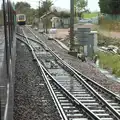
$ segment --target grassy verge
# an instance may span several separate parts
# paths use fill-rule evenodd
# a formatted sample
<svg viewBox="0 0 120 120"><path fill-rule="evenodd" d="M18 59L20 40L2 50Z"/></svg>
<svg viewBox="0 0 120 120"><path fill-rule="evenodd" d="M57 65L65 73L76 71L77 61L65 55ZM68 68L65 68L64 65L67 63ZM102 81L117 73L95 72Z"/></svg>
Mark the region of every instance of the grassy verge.
<svg viewBox="0 0 120 120"><path fill-rule="evenodd" d="M115 37L115 33L113 37L112 33L113 32L108 29L106 29L106 30L101 28L101 25L97 25L95 26L94 26L92 30L95 31L99 32L98 33L98 46L103 46L114 45L119 47L120 45L120 39L118 35L116 36L118 37Z"/></svg>
<svg viewBox="0 0 120 120"><path fill-rule="evenodd" d="M112 74L114 74L118 77L120 77L120 56L114 54L108 53L98 52L98 53L100 60L100 67L104 69L112 70Z"/></svg>
<svg viewBox="0 0 120 120"><path fill-rule="evenodd" d="M98 16L98 13L84 13L83 16L84 14L84 18L92 18Z"/></svg>
<svg viewBox="0 0 120 120"><path fill-rule="evenodd" d="M109 20L101 19L100 22L100 29L103 29L107 31L115 31L113 32L117 31L115 32L120 32L120 21L114 20Z"/></svg>

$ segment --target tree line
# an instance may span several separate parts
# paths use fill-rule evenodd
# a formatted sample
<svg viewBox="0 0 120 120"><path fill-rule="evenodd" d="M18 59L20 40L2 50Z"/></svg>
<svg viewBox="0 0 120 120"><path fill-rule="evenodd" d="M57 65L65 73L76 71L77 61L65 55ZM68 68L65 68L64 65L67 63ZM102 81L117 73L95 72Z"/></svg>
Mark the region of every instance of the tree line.
<svg viewBox="0 0 120 120"><path fill-rule="evenodd" d="M27 18L27 24L32 24L32 22L35 17L38 18L45 14L47 11L51 11L51 6L54 5L53 1L51 0L47 0L47 3L46 1L42 1L41 4L41 6L40 6L36 9L31 8L30 4L26 2L18 2L15 4L16 12L17 14L22 13L26 14ZM75 0L75 5L74 3L75 11L75 15L81 17L83 12L83 11L87 10L85 9L87 5L87 0ZM51 12L55 12L57 16L62 18L63 17L65 18L70 17L70 12L64 11L58 11L55 9ZM3 22L3 19L2 10L0 10L0 24L4 23ZM39 6L39 3L38 4Z"/></svg>
<svg viewBox="0 0 120 120"><path fill-rule="evenodd" d="M17 13L22 13L26 14L27 18L27 24L32 24L33 19L36 17L37 17L37 18L42 16L42 15L46 13L46 11L50 11L51 6L54 4L52 0L48 0L46 4L46 1L44 1L40 4L42 5L36 9L31 8L30 4L26 2L18 2L15 4L16 12ZM120 0L99 0L98 5L99 3L100 11L101 13L110 14L112 15L116 15L120 14ZM88 4L88 0L74 0L75 4L74 2L75 14L76 16L81 17L83 12L88 11L87 8L86 10ZM70 17L70 12L62 11L57 11L55 8L53 12L56 12L59 17ZM3 13L1 8L0 13L0 25L3 24Z"/></svg>
<svg viewBox="0 0 120 120"><path fill-rule="evenodd" d="M99 4L98 2L100 9L101 13L109 14L113 15L116 15L120 14L120 0L99 0Z"/></svg>

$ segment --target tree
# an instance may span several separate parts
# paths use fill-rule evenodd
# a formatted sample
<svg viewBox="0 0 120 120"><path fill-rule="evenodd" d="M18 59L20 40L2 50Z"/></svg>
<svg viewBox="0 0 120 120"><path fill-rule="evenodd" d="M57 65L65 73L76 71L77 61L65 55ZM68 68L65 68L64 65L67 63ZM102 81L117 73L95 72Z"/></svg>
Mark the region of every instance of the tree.
<svg viewBox="0 0 120 120"><path fill-rule="evenodd" d="M109 6L110 10L110 14L116 14L114 15L119 14L120 14L120 0L110 0Z"/></svg>
<svg viewBox="0 0 120 120"><path fill-rule="evenodd" d="M31 8L30 4L26 2L17 2L15 6L16 10L17 15L18 14L22 13L20 14L25 14L27 18L27 24L32 24L32 22L35 16L36 12L36 10Z"/></svg>
<svg viewBox="0 0 120 120"><path fill-rule="evenodd" d="M25 14L27 18L27 24L32 24L32 22L35 17L39 17L39 14L41 16L45 14L47 12L45 11L50 11L50 9L53 4L52 0L47 0L47 3L46 1L42 1L42 4L39 11L39 9L32 9L29 3L25 2L17 2L15 6L16 10L17 15L18 14L22 13L20 14Z"/></svg>
<svg viewBox="0 0 120 120"><path fill-rule="evenodd" d="M101 13L112 14L113 15L120 14L120 0L99 0L98 5L99 3Z"/></svg>
<svg viewBox="0 0 120 120"><path fill-rule="evenodd" d="M110 13L110 10L109 12L110 8L109 4L111 0L99 0L98 5L99 3L101 13Z"/></svg>
<svg viewBox="0 0 120 120"><path fill-rule="evenodd" d="M66 11L60 11L59 13L59 17L62 18L69 18L70 17L70 13Z"/></svg>
<svg viewBox="0 0 120 120"><path fill-rule="evenodd" d="M43 8L45 12L50 10L50 9L53 4L54 3L50 0L46 0L48 1L43 1L42 5L42 9Z"/></svg>
<svg viewBox="0 0 120 120"><path fill-rule="evenodd" d="M29 3L25 2L17 2L15 6L17 14L18 13L26 13L26 9L27 10L29 11L31 7Z"/></svg>
<svg viewBox="0 0 120 120"><path fill-rule="evenodd" d="M47 11L51 11L51 9L50 9L53 4L54 3L50 0L46 1L48 2L44 1L42 1L42 3L41 7L36 10L36 17L38 17L44 15Z"/></svg>
<svg viewBox="0 0 120 120"><path fill-rule="evenodd" d="M83 18L83 12L86 11L86 8L88 4L88 1L86 0L75 0L74 6L75 10L75 16L80 16L78 17Z"/></svg>
<svg viewBox="0 0 120 120"><path fill-rule="evenodd" d="M86 0L75 0L75 3L76 11L79 12L85 11L87 4L88 6L88 1Z"/></svg>
<svg viewBox="0 0 120 120"><path fill-rule="evenodd" d="M17 2L15 6L17 8L15 9L20 9L20 6L22 8L27 7L25 8L30 8L31 7L29 3L25 2Z"/></svg>

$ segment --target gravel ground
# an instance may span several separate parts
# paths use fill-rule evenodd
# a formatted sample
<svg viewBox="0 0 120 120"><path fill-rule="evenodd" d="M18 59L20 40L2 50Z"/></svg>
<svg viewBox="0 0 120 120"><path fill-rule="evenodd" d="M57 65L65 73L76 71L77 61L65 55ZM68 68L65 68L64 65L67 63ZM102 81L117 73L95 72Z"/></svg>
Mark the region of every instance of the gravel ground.
<svg viewBox="0 0 120 120"><path fill-rule="evenodd" d="M81 62L81 60L77 59L78 58L72 56L68 54L68 52L61 47L60 48L59 44L54 41L49 40L45 40L45 37L44 36L39 34L35 31L40 38L45 41L46 44L53 50L62 58L68 63L79 71L83 73L85 75L92 79L103 86L117 94L120 95L120 83L116 81L114 81L110 79L109 79L96 68L93 66L92 66L90 61L86 62Z"/></svg>
<svg viewBox="0 0 120 120"><path fill-rule="evenodd" d="M25 46L19 42L17 42L17 48L16 67L16 78L15 82L14 99L14 120L59 120L61 119L57 110L44 82L44 81L40 75L37 70L36 64L32 62L32 57L26 46Z"/></svg>

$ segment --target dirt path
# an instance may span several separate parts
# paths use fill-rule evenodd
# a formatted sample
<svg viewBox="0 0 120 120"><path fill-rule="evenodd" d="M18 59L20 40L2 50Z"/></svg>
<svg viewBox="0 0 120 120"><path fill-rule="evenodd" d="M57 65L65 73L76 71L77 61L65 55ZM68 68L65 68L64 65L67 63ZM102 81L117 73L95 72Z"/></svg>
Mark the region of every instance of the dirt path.
<svg viewBox="0 0 120 120"><path fill-rule="evenodd" d="M91 28L91 30L96 30L94 29L99 30L97 31L107 37L116 38L120 38L120 32L108 31L102 30L98 28L99 27L91 24L87 24L85 25L75 25L75 29L80 28ZM65 37L69 35L69 31L68 33L69 29L57 29L56 38L59 39L64 39L67 38Z"/></svg>
<svg viewBox="0 0 120 120"><path fill-rule="evenodd" d="M120 32L116 32L110 31L100 30L99 32L105 36L108 37L115 38L119 39L120 37Z"/></svg>

